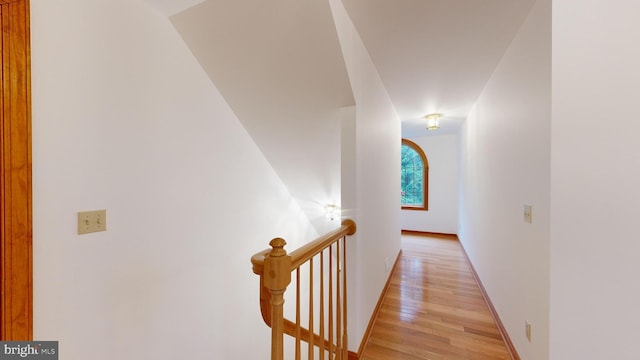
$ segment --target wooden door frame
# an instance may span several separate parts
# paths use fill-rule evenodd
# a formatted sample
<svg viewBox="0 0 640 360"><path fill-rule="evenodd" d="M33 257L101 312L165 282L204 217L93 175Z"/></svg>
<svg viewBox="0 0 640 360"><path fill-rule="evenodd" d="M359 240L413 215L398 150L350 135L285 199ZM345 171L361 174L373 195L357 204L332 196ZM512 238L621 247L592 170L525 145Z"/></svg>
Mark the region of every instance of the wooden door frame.
<svg viewBox="0 0 640 360"><path fill-rule="evenodd" d="M33 321L32 192L31 108L30 39L30 16L28 0L0 0L0 22L2 30L0 49L2 64L0 75L0 101L1 105L0 120L0 250L0 340L33 340Z"/></svg>

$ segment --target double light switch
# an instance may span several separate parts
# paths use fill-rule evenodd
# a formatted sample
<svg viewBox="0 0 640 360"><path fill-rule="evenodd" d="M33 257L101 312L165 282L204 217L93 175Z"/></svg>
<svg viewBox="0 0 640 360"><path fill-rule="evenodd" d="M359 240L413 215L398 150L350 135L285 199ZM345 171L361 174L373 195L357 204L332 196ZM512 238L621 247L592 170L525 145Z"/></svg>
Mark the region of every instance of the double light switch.
<svg viewBox="0 0 640 360"><path fill-rule="evenodd" d="M83 234L95 232L106 231L106 210L97 210L95 211L78 212L78 234Z"/></svg>

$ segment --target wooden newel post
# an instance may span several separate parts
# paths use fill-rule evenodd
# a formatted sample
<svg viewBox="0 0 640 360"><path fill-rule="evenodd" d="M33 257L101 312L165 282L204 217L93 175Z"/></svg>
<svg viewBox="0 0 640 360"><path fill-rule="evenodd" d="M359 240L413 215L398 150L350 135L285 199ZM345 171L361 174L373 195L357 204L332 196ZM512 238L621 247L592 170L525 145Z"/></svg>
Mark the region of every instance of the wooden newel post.
<svg viewBox="0 0 640 360"><path fill-rule="evenodd" d="M284 343L284 328L283 324L284 320L283 312L284 296L285 291L291 280L291 268L292 262L291 257L284 249L286 241L280 238L275 238L270 243L272 249L266 257L264 261L264 286L268 289L271 294L271 317L272 339L272 360L284 360Z"/></svg>

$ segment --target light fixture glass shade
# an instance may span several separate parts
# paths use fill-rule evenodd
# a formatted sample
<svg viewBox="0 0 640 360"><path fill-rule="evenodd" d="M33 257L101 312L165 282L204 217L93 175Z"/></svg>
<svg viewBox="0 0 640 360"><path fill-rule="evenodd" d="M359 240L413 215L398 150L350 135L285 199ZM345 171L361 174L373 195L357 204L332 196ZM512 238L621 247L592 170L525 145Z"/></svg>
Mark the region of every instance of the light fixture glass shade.
<svg viewBox="0 0 640 360"><path fill-rule="evenodd" d="M430 114L426 116L427 124L427 130L435 130L439 129L439 120L442 115L440 114Z"/></svg>
<svg viewBox="0 0 640 360"><path fill-rule="evenodd" d="M339 206L332 204L325 206L325 214L328 219L333 221L334 219L339 218L340 218L341 214L341 210Z"/></svg>

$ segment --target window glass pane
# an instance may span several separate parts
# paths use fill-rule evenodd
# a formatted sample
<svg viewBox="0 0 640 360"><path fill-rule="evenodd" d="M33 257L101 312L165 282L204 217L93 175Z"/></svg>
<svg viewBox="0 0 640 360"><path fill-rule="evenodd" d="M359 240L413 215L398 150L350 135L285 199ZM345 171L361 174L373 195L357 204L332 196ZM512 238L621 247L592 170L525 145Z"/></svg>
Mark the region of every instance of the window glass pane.
<svg viewBox="0 0 640 360"><path fill-rule="evenodd" d="M409 146L402 144L401 161L401 204L406 206L407 205L423 206L424 202L424 165L421 157L419 153Z"/></svg>

